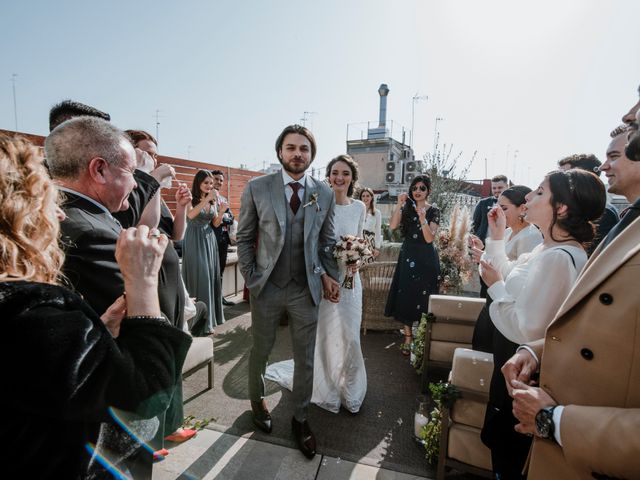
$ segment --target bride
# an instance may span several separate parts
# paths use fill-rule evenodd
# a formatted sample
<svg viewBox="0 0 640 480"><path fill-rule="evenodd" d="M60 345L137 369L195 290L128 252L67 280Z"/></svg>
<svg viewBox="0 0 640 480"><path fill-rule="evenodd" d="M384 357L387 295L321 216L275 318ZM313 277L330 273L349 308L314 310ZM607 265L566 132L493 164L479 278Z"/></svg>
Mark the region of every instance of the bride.
<svg viewBox="0 0 640 480"><path fill-rule="evenodd" d="M322 408L334 413L338 412L341 405L352 413L357 413L360 409L366 393L367 383L365 366L360 344L360 330L362 311L362 287L358 273L354 270L354 289L341 288L339 304L323 299L319 307L314 363L314 381L312 402ZM358 175L357 163L349 155L340 155L331 160L327 167L326 175L335 194L336 204L334 221L336 240L345 235L355 235L361 238L366 211L365 205L361 201L351 198ZM264 376L291 390L293 374L293 359L269 365ZM340 264L341 281L346 275L346 265Z"/></svg>

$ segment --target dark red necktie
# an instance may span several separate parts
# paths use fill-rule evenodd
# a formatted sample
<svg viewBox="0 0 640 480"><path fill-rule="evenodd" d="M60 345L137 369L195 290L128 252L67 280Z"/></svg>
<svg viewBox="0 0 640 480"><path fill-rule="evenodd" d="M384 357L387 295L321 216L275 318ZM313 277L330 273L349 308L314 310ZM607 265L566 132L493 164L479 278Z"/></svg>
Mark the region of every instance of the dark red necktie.
<svg viewBox="0 0 640 480"><path fill-rule="evenodd" d="M301 201L298 195L298 191L303 186L297 182L291 182L288 184L293 190L290 200L290 206L292 211L295 215L300 207Z"/></svg>

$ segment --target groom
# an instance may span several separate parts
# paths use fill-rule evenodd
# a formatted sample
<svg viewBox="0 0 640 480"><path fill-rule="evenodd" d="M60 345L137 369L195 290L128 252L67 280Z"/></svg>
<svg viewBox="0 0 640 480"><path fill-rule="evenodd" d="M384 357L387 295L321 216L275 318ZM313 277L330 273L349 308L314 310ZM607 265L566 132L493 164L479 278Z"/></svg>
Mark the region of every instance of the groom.
<svg viewBox="0 0 640 480"><path fill-rule="evenodd" d="M243 191L237 237L240 270L250 293L253 344L249 361L249 390L254 424L269 434L272 430L271 417L264 401L264 375L268 358L275 340L277 328L282 317L288 316L294 356L293 394L295 407L292 423L293 434L300 449L305 456L312 458L316 452L316 443L307 421L307 413L313 390L314 354L319 302L322 296L338 303L340 291L337 263L333 256L334 240L334 212L335 198L330 188L305 173L316 155L316 141L308 129L299 125L290 125L283 130L276 141L275 149L282 167L280 172L256 178L249 182Z"/></svg>

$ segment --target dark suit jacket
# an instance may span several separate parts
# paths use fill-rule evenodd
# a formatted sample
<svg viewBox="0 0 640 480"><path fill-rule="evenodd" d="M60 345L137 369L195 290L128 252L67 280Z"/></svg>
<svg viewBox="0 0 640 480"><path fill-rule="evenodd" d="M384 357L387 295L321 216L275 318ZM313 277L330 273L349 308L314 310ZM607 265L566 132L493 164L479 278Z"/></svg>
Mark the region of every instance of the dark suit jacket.
<svg viewBox="0 0 640 480"><path fill-rule="evenodd" d="M590 257L602 240L606 237L609 232L620 220L617 209L607 202L603 214L596 223L596 233L593 241L591 245L587 250L587 253Z"/></svg>
<svg viewBox="0 0 640 480"><path fill-rule="evenodd" d="M477 204L473 214L473 226L472 224L473 233L484 242L488 233L488 224L487 213L496 203L496 198L492 196L481 199Z"/></svg>
<svg viewBox="0 0 640 480"><path fill-rule="evenodd" d="M63 272L74 290L82 296L100 316L124 291L124 281L115 257L116 244L121 228L113 216L86 199L71 193L65 193L67 198L62 207L67 217L61 224L61 242L66 255ZM124 228L135 226L145 206L156 192L159 186L158 182L149 175L136 171L136 181L138 186L129 197L130 209L120 216ZM169 317L168 312L162 311Z"/></svg>

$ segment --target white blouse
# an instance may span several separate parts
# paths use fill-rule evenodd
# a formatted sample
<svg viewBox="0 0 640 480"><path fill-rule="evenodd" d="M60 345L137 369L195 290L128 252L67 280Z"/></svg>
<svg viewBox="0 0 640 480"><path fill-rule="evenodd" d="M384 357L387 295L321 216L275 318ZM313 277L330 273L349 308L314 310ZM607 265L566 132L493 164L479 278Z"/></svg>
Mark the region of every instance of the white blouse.
<svg viewBox="0 0 640 480"><path fill-rule="evenodd" d="M533 225L529 225L521 230L516 234L512 236L512 231L510 228L506 229L505 234L506 243L505 244L505 252L509 260L517 260L521 254L532 252L531 251L543 241L543 237L538 228Z"/></svg>
<svg viewBox="0 0 640 480"><path fill-rule="evenodd" d="M490 308L490 317L496 327L506 338L515 343L521 344L543 338L547 327L551 322L573 286L579 273L587 262L587 255L582 248L569 245L556 245L549 247L540 244L530 253L523 254L514 261L509 261L505 251L505 241L487 239L485 252L482 258L491 263L502 275L505 280L494 283L487 291L493 300Z"/></svg>
<svg viewBox="0 0 640 480"><path fill-rule="evenodd" d="M371 214L367 208L367 211L363 229L374 233L375 237L375 248L380 249L383 239L382 240L381 223L381 213L379 209L374 209L374 214Z"/></svg>

